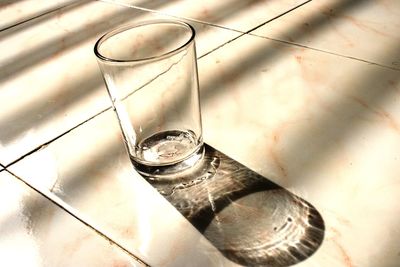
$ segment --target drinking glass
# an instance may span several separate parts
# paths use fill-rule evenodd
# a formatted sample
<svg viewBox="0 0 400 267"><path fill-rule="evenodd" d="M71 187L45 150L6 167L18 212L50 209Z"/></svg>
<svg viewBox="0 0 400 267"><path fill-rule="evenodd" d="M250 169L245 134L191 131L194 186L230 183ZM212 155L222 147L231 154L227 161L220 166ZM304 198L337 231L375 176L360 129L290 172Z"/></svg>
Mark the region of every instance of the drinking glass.
<svg viewBox="0 0 400 267"><path fill-rule="evenodd" d="M177 174L192 167L201 159L204 154L199 96L199 91L195 44L195 31L193 27L184 22L172 20L156 20L124 25L105 34L95 44L94 51L107 88L108 93L119 122L124 141L133 164L137 171L143 175L154 177L164 177Z"/></svg>

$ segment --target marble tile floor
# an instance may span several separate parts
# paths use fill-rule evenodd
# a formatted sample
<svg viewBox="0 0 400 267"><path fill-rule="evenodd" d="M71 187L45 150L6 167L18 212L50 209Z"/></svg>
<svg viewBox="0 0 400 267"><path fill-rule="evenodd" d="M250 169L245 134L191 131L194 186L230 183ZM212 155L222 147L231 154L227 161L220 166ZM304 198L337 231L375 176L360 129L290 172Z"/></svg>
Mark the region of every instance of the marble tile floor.
<svg viewBox="0 0 400 267"><path fill-rule="evenodd" d="M196 40L200 83L204 141L227 155L306 200L316 208L325 222L325 237L320 247L295 266L397 267L400 260L399 204L400 180L400 55L400 6L398 0L340 0L200 1L154 1L132 0L74 1L44 1L17 0L1 2L0 7L0 50L7 52L0 55L0 194L2 206L0 210L0 266L242 266L225 256L148 183L134 171L124 148L118 125L92 51L94 43L103 33L126 22L158 18L182 19L192 24L198 33Z"/></svg>

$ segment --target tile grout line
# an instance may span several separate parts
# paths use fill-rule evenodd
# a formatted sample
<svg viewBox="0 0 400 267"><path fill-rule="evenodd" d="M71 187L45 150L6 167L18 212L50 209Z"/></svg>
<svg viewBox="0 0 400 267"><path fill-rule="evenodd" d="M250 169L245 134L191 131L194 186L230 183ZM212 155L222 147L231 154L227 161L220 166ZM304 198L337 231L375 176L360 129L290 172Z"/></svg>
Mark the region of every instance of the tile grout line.
<svg viewBox="0 0 400 267"><path fill-rule="evenodd" d="M273 38L252 33L248 33L248 35L261 38L272 41L288 45L295 46L308 49L315 51L332 55L344 58L369 64L396 71L400 71L400 68L385 65L367 60L360 58L355 57L348 55L341 54L309 46L304 45L297 43Z"/></svg>
<svg viewBox="0 0 400 267"><path fill-rule="evenodd" d="M304 2L276 16L260 24L245 32L245 34L248 34L257 29L279 18L284 16L293 11L309 3L314 0L308 0Z"/></svg>
<svg viewBox="0 0 400 267"><path fill-rule="evenodd" d="M14 24L6 26L5 28L0 29L0 32L2 32L18 26L46 15L50 14L66 7L76 5L81 3L79 2L84 1L88 2L91 0L83 0L79 1L69 3L44 11L44 13L38 15L34 15L34 16L18 22L14 22Z"/></svg>
<svg viewBox="0 0 400 267"><path fill-rule="evenodd" d="M245 33L243 33L238 36L220 45L215 48L214 48L198 58L198 60L199 60L208 55L219 49L232 42L236 40L245 35L247 34Z"/></svg>
<svg viewBox="0 0 400 267"><path fill-rule="evenodd" d="M66 135L80 126L93 119L107 111L113 108L109 107L102 110L94 115L83 121L74 126L66 131L51 139L33 149L25 154L24 154L15 160L10 163L5 165L4 168L6 169L11 166L27 157L36 152L46 147L51 143Z"/></svg>
<svg viewBox="0 0 400 267"><path fill-rule="evenodd" d="M108 236L101 231L99 227L94 226L96 223L88 223L91 221L87 218L84 218L84 215L79 213L78 211L55 195L45 193L46 189L39 189L23 179L14 173L6 169L3 169L9 173L22 182L27 186L57 206L62 210L86 226L105 239L113 245L117 246L118 248L122 250L132 258L138 262L148 267L152 267L140 258L121 245L113 239Z"/></svg>
<svg viewBox="0 0 400 267"><path fill-rule="evenodd" d="M115 2L111 0L96 0L98 1L109 4L122 6L125 7L137 9L149 12L167 16L179 19L183 19L210 26L211 26L239 33L246 34L282 16L287 14L292 11L312 1L314 0L308 0L276 16L249 30L245 31L243 31L231 28L225 26L212 23L205 21L200 20L193 18L182 16L172 14L156 10L143 7L117 2ZM234 38L235 39L238 37Z"/></svg>
<svg viewBox="0 0 400 267"><path fill-rule="evenodd" d="M301 7L306 4L312 1L313 0L309 0L307 1L302 3L290 9L285 12L278 15L260 24L245 32L234 30L232 31L236 31L242 33L242 34L222 44L203 55L198 58L199 59L203 58L204 56L208 55L222 47L236 40L245 35L249 35L256 36L251 34L250 33L255 30L287 14L296 9ZM217 26L219 25L207 24L213 26ZM231 29L225 28L229 30Z"/></svg>
<svg viewBox="0 0 400 267"><path fill-rule="evenodd" d="M355 57L348 55L341 54L309 46L304 45L294 42L287 41L279 39L272 38L267 36L257 35L259 34L250 33L261 27L265 25L273 20L277 19L302 6L314 0L309 0L305 2L270 20L265 22L266 23L261 24L246 32L247 35L263 38L268 40L277 42L289 45L296 46L328 54L333 55L340 57L349 59L366 63L393 70L398 71L400 71L400 68L384 65L374 62L366 60L361 58Z"/></svg>
<svg viewBox="0 0 400 267"><path fill-rule="evenodd" d="M176 15L152 9L142 7L123 3L118 2L114 2L111 0L96 0L98 1L109 4L114 5L116 5L124 7L136 9L148 12L166 16L191 21L198 23L223 29L236 32L239 33L245 33L242 31L230 28L224 26L211 23L205 21L199 20L192 18L181 16ZM308 0L311 1L313 0Z"/></svg>

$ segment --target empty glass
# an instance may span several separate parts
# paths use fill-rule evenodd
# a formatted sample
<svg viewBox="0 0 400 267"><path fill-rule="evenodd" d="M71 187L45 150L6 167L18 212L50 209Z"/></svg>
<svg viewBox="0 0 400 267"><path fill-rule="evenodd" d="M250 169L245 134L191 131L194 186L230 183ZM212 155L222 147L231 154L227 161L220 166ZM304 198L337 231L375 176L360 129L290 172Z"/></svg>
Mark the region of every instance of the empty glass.
<svg viewBox="0 0 400 267"><path fill-rule="evenodd" d="M194 166L202 157L204 153L203 144L196 56L195 47L195 32L192 26L180 21L164 20L157 20L125 25L103 35L96 43L94 50L107 87L108 92L118 119L131 160L138 172L146 176L161 177L175 174Z"/></svg>

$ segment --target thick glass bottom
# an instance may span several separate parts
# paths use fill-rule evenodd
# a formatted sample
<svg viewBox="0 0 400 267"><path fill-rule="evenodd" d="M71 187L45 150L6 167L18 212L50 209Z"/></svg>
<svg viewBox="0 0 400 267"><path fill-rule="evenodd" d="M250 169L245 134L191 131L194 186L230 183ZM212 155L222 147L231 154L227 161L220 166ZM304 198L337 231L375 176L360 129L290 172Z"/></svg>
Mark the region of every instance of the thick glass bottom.
<svg viewBox="0 0 400 267"><path fill-rule="evenodd" d="M165 178L169 179L174 178L174 175L180 174L186 170L191 168L195 166L197 162L198 162L203 158L204 154L204 149L202 141L196 147L192 147L192 153L187 155L183 158L177 159L170 163L163 160L154 161L149 164L149 162L139 160L131 156L132 163L135 168L141 175L149 177L158 178ZM157 142L154 146L162 146L167 147L167 150L171 150L170 145L161 145ZM165 153L173 157L174 152L169 153Z"/></svg>

